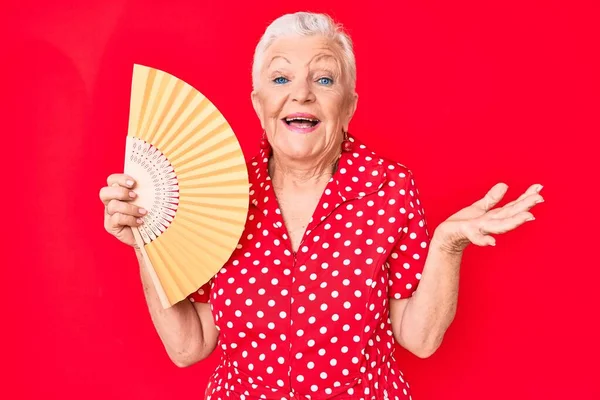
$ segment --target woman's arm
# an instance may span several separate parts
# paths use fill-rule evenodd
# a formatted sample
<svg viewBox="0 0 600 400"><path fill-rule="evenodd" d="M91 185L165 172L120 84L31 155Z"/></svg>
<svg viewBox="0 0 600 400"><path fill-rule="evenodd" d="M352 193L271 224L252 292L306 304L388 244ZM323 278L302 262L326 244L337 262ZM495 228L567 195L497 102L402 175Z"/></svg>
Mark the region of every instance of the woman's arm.
<svg viewBox="0 0 600 400"><path fill-rule="evenodd" d="M182 301L167 309L163 308L144 261L141 253L136 249L136 255L139 263L141 279L146 300L153 324L171 360L179 367L186 367L196 363L208 357L216 347L219 333L215 326L209 303L193 303L187 300Z"/></svg>
<svg viewBox="0 0 600 400"><path fill-rule="evenodd" d="M529 210L537 204L544 201L539 193L542 185L533 185L517 199L498 209L491 210L503 197L507 189L506 184L497 184L483 198L453 215L437 227L432 238L418 287L410 298L390 301L390 315L394 337L400 345L420 357L429 357L438 349L448 328L455 317L458 296L460 265L463 253L467 246L472 243L479 246L495 246L495 239L490 235L508 232L525 223L534 219Z"/></svg>
<svg viewBox="0 0 600 400"><path fill-rule="evenodd" d="M393 333L395 338L400 345L419 357L424 358L431 356L440 346L446 331L455 317L459 285L459 275L462 252L454 253L446 251L434 233L418 288L409 299L390 299L390 309Z"/></svg>

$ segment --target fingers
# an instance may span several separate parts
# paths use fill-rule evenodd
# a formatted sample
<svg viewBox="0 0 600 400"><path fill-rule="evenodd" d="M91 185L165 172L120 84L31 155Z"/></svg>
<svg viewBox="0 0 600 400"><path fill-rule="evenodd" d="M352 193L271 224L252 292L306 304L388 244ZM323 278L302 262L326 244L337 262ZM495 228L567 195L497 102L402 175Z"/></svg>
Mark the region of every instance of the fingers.
<svg viewBox="0 0 600 400"><path fill-rule="evenodd" d="M107 218L109 226L106 228L115 228L123 226L138 227L143 224L143 220L132 215L128 215L119 213L116 213L111 215Z"/></svg>
<svg viewBox="0 0 600 400"><path fill-rule="evenodd" d="M498 183L487 193L485 197L479 200L466 210L473 210L473 206L484 212L482 216L475 218L466 215L462 217L461 226L462 237L467 239L472 243L479 246L495 246L496 242L495 238L489 235L506 233L522 225L526 222L536 219L530 211L534 206L544 201L543 197L539 193L543 187L539 184L532 185L517 199L498 209L491 210L504 196L508 188L506 184L502 183ZM463 210L452 217L456 218ZM475 212L476 215L481 212Z"/></svg>
<svg viewBox="0 0 600 400"><path fill-rule="evenodd" d="M112 214L118 213L135 216L136 217L142 217L147 214L147 210L130 203L128 203L114 199L113 199L108 202L106 208L106 212L110 215L114 215Z"/></svg>
<svg viewBox="0 0 600 400"><path fill-rule="evenodd" d="M508 218L524 212L529 211L536 205L545 201L542 196L536 193L525 197L519 201L509 206L507 205L501 208L498 212L493 218L497 219Z"/></svg>
<svg viewBox="0 0 600 400"><path fill-rule="evenodd" d="M531 221L535 219L533 215L529 211L524 211L506 218L500 219L487 219L481 222L481 224L479 228L479 232L484 235L493 234L500 234L505 233L514 229L528 221Z"/></svg>
<svg viewBox="0 0 600 400"><path fill-rule="evenodd" d="M520 197L515 200L506 204L505 207L507 206L511 206L516 203L533 194L540 193L541 189L542 190L543 186L539 184L534 184L529 187Z"/></svg>
<svg viewBox="0 0 600 400"><path fill-rule="evenodd" d="M113 199L124 201L130 201L136 198L138 196L134 191L122 186L107 186L100 189L99 197L106 206Z"/></svg>
<svg viewBox="0 0 600 400"><path fill-rule="evenodd" d="M489 214L494 219L508 218L523 212L531 210L537 204L544 202L544 198L538 193L541 189L541 185L533 185L516 200L506 204L501 208L493 211L495 212Z"/></svg>
<svg viewBox="0 0 600 400"><path fill-rule="evenodd" d="M132 188L135 184L135 180L131 177L125 174L119 173L115 174L112 174L108 176L107 181L107 185L110 186L115 186L115 184L123 187Z"/></svg>
<svg viewBox="0 0 600 400"><path fill-rule="evenodd" d="M486 212L492 208L501 201L505 194L508 189L508 185L504 183L498 183L491 188L482 199L478 200L474 205Z"/></svg>
<svg viewBox="0 0 600 400"><path fill-rule="evenodd" d="M468 239L474 244L480 246L494 246L496 245L496 241L493 237L486 234L484 234L478 231L473 231L468 234Z"/></svg>

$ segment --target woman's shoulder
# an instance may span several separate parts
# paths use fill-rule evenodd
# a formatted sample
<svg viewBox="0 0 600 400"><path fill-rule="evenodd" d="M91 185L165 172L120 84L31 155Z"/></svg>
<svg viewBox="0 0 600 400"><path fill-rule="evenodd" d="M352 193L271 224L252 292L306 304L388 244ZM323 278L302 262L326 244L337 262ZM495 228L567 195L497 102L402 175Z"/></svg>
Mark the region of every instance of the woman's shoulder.
<svg viewBox="0 0 600 400"><path fill-rule="evenodd" d="M382 172L385 174L385 179L388 183L393 181L392 186L399 184L403 185L413 178L413 172L411 168L401 160L384 155L380 152L356 137L349 137L354 144L353 149L354 154L352 155L357 161L364 160L364 166L366 174L372 174Z"/></svg>

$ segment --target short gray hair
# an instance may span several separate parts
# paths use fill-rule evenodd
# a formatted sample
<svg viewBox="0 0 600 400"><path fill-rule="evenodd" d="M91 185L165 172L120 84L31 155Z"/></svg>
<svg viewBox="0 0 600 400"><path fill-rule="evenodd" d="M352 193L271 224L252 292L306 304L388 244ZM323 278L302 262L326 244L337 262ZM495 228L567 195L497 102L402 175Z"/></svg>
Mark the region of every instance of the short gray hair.
<svg viewBox="0 0 600 400"><path fill-rule="evenodd" d="M336 23L329 15L316 13L304 12L297 12L292 14L286 14L274 20L267 28L256 47L252 67L252 84L255 89L258 85L260 73L264 59L264 55L269 46L278 38L286 36L307 36L320 35L332 39L335 43L339 45L342 51L344 68L351 90L354 90L356 85L356 64L352 41L348 34L344 31L344 27L340 23Z"/></svg>

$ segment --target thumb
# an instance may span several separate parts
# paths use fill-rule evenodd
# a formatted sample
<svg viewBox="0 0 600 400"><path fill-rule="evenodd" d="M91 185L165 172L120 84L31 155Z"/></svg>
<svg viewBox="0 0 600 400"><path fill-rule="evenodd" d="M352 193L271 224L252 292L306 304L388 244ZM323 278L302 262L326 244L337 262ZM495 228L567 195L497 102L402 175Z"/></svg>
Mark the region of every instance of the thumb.
<svg viewBox="0 0 600 400"><path fill-rule="evenodd" d="M499 203L506 193L508 189L508 185L502 182L495 185L488 191L484 197L475 203L477 207L487 212Z"/></svg>

